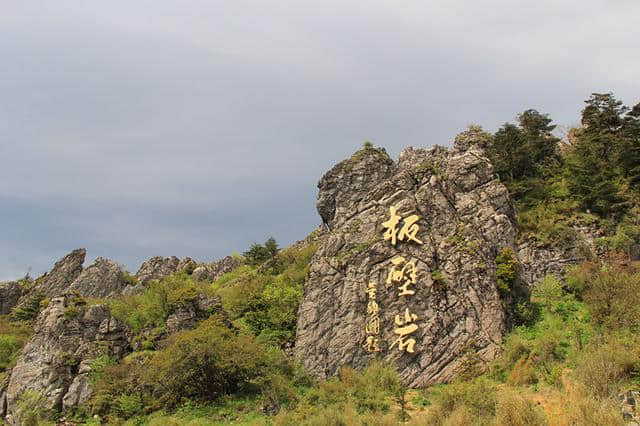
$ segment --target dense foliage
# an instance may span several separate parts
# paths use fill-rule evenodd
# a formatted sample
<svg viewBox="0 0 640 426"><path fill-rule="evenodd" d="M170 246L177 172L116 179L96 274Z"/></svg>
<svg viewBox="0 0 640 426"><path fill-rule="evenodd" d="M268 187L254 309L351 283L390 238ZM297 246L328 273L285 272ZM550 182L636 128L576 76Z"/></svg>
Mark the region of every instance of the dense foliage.
<svg viewBox="0 0 640 426"><path fill-rule="evenodd" d="M569 131L567 140L563 143L551 133L556 128L549 117L534 110L527 110L518 116L518 124L507 123L489 138L487 152L501 181L507 186L518 207L521 237L531 236L545 243L563 246L574 245L576 236L572 226L597 224L611 235L618 235L616 241L604 239L603 243L616 243L612 248L628 251L640 233L637 207L640 192L640 103L631 108L624 105L611 94L592 94L582 112L582 126Z"/></svg>

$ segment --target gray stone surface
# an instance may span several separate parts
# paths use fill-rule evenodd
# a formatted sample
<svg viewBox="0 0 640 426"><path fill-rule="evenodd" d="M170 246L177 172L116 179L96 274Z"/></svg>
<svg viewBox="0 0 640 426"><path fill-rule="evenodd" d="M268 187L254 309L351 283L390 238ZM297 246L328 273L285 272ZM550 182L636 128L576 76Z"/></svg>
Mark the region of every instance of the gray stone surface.
<svg viewBox="0 0 640 426"><path fill-rule="evenodd" d="M517 245L517 252L520 263L521 278L528 286L533 287L543 278L547 275L552 275L563 280L566 270L591 257L603 257L606 250L596 245L596 240L604 235L603 231L594 226L573 226L577 238L575 242L565 247L543 243L533 238L526 238Z"/></svg>
<svg viewBox="0 0 640 426"><path fill-rule="evenodd" d="M115 262L109 259L98 257L94 263L82 271L80 275L70 284L64 293L75 292L85 297L101 298L112 297L121 295L125 288L132 285L125 280L126 271L119 265Z"/></svg>
<svg viewBox="0 0 640 426"><path fill-rule="evenodd" d="M69 295L52 298L49 304L39 315L34 326L35 334L24 348L10 376L6 391L7 411L18 425L20 420L16 416L16 401L25 390L32 390L40 393L46 400L47 408L56 409L72 406L87 399L91 391L87 379L90 361L101 355L107 355L118 360L129 351L129 330L111 315L107 306L103 304L88 307L78 303L78 298Z"/></svg>
<svg viewBox="0 0 640 426"><path fill-rule="evenodd" d="M311 373L320 378L334 375L343 364L362 368L375 355L366 351L367 283L377 282L377 302L380 307L380 355L385 359L394 361L406 385L419 386L450 380L470 362L469 354L474 353L473 361L481 366L497 357L508 318L495 283L495 257L502 247L515 248L514 210L505 187L494 178L493 170L480 145L466 142L450 151L438 146L432 149L405 148L395 164L382 149L364 149L334 167L320 181L317 208L322 220L331 230L319 243L319 248L312 260L298 315L295 355ZM389 219L392 205L404 219L413 214L420 216L418 237L424 244L399 240L395 247L382 237L385 232L382 223ZM391 263L398 256L417 263L417 273L414 296L399 295L399 283L385 284ZM406 308L416 316L418 329L406 338L415 338L415 352L400 351L397 344L391 347L397 338L396 314L402 322Z"/></svg>
<svg viewBox="0 0 640 426"><path fill-rule="evenodd" d="M636 390L631 390L626 392L619 395L618 398L620 405L622 415L627 425L640 424L640 402L639 404L640 396L640 391Z"/></svg>
<svg viewBox="0 0 640 426"><path fill-rule="evenodd" d="M73 251L55 263L53 269L36 280L35 290L40 290L48 297L58 296L65 292L74 280L79 276L83 269L83 265L87 251L83 248L73 250Z"/></svg>
<svg viewBox="0 0 640 426"><path fill-rule="evenodd" d="M196 299L183 302L177 305L174 312L167 318L166 325L167 333L171 334L182 330L194 328L198 322L209 317L212 313L216 312L226 318L226 314L222 308L220 297L209 297L200 293Z"/></svg>
<svg viewBox="0 0 640 426"><path fill-rule="evenodd" d="M11 309L18 304L19 300L23 293L23 290L21 286L18 282L13 281L11 282L6 282L0 283L0 315L5 315L10 313Z"/></svg>
<svg viewBox="0 0 640 426"><path fill-rule="evenodd" d="M235 258L231 256L227 256L210 264L199 264L193 271L193 278L198 281L208 281L212 282L215 281L223 275L234 270L242 264L240 259Z"/></svg>
<svg viewBox="0 0 640 426"><path fill-rule="evenodd" d="M174 256L168 257L155 256L144 262L140 267L136 275L138 282L143 285L152 280L158 280L172 274L183 270L191 273L198 266L196 262L189 257L187 257L181 260Z"/></svg>
<svg viewBox="0 0 640 426"><path fill-rule="evenodd" d="M180 261L177 257L173 256L165 258L159 256L155 256L144 262L140 267L136 275L136 277L139 283L144 284L154 279L160 279L176 272Z"/></svg>

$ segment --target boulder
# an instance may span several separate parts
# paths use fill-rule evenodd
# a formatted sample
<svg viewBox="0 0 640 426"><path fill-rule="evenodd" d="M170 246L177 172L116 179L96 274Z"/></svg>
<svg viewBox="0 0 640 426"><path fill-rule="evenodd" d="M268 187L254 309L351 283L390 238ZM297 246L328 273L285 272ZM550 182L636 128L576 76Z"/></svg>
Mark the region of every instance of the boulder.
<svg viewBox="0 0 640 426"><path fill-rule="evenodd" d="M312 259L299 310L294 354L315 377L324 378L335 375L343 364L360 369L376 356L394 362L404 383L410 386L421 386L447 381L471 366L481 369L498 356L508 320L507 302L498 290L496 280L496 256L505 247L515 252L515 212L507 190L496 178L480 143L465 142L450 150L440 147L429 149L406 148L394 164L383 149L365 148L334 167L320 180L317 209L329 232L318 242L319 248Z"/></svg>
<svg viewBox="0 0 640 426"><path fill-rule="evenodd" d="M640 390L630 390L623 393L618 396L618 400L620 404L621 413L623 418L627 425L640 425L640 412L639 405L638 401L640 400Z"/></svg>

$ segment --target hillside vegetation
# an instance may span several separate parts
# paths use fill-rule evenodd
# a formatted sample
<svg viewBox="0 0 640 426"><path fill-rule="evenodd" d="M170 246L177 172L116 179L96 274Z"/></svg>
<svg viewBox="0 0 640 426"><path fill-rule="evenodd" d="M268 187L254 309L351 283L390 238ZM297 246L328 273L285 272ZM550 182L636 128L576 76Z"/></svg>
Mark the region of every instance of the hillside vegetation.
<svg viewBox="0 0 640 426"><path fill-rule="evenodd" d="M487 368L470 352L461 375L454 382L422 389L405 389L392 365L376 361L360 373L345 367L336 378L315 382L287 355L295 337L296 314L310 260L315 251L314 238L280 251L272 240L249 248L243 265L212 283L198 283L185 271L151 283L144 293L106 301L116 317L129 325L141 347L119 362L105 357L95 359L92 369L93 396L68 419L84 424L169 425L260 424L289 425L393 425L401 423L420 425L624 425L617 396L622 391L640 388L640 263L633 260L640 243L640 104L628 109L609 94L594 94L586 103L580 128L572 129L564 143L554 136L551 118L531 109L520 114L516 124L507 123L492 135L473 125L465 134L484 144L501 181L507 186L517 206L520 235L559 248L577 243L576 225L591 225L603 230L605 236L596 242L604 256L586 250L582 261L561 277L547 276L534 287L526 314L504 339L502 356ZM215 313L192 329L182 331L156 342L176 304L202 295L219 296L228 317ZM0 373L11 367L31 332L28 319L12 316L0 317ZM38 408L38 396L27 394L21 402L31 424L52 424L52 414Z"/></svg>

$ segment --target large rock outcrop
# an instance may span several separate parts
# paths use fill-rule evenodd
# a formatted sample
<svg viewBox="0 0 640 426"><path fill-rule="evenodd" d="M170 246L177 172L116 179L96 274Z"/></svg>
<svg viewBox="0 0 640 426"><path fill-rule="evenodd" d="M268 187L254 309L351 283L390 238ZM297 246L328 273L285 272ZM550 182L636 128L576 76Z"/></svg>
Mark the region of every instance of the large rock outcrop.
<svg viewBox="0 0 640 426"><path fill-rule="evenodd" d="M479 144L467 143L450 151L444 148L422 149L406 148L395 164L382 149L365 148L334 167L319 181L318 212L331 232L323 238L311 264L298 314L295 355L311 373L321 378L335 374L342 365L361 367L377 354L395 362L405 383L413 387L450 380L458 372L472 364L481 366L497 357L507 322L506 302L501 297L496 284L496 257L502 248L515 249L514 211L506 188L494 177L492 167Z"/></svg>
<svg viewBox="0 0 640 426"><path fill-rule="evenodd" d="M26 390L34 391L43 396L46 409L59 409L75 406L87 400L91 393L89 374L91 370L91 361L100 356L106 355L118 360L130 350L128 329L111 315L108 307L103 304L86 307L81 299L74 295L66 295L52 298L48 305L39 315L34 326L36 333L26 345L11 374L3 401L10 419L14 424L20 424L20 419L16 417L17 401Z"/></svg>
<svg viewBox="0 0 640 426"><path fill-rule="evenodd" d="M23 293L23 289L19 282L13 281L11 282L6 282L0 283L0 315L5 315L10 313L11 309L17 305Z"/></svg>
<svg viewBox="0 0 640 426"><path fill-rule="evenodd" d="M232 256L227 256L219 260L209 264L199 264L194 270L192 275L196 281L215 281L223 275L232 271L243 264L241 260Z"/></svg>
<svg viewBox="0 0 640 426"><path fill-rule="evenodd" d="M56 262L52 270L37 279L34 290L41 291L47 297L52 297L62 295L76 278L81 274L87 251L83 248L73 250L73 251Z"/></svg>
<svg viewBox="0 0 640 426"><path fill-rule="evenodd" d="M521 278L528 286L533 287L543 278L547 275L553 275L562 280L567 269L583 261L593 258L604 258L607 249L597 244L597 240L605 235L603 231L595 226L575 225L571 228L575 235L572 241L562 245L541 242L532 237L523 238L517 246L517 252L520 263Z"/></svg>
<svg viewBox="0 0 640 426"><path fill-rule="evenodd" d="M196 266L196 262L192 259L188 257L181 260L174 256L168 257L154 256L142 264L136 274L136 278L141 284L145 284L152 280L158 280L177 272L185 270L191 272Z"/></svg>
<svg viewBox="0 0 640 426"><path fill-rule="evenodd" d="M66 290L66 292L74 292L85 297L102 298L118 296L129 286L133 285L127 278L127 274L125 270L115 262L109 259L98 257L94 263L82 271Z"/></svg>

